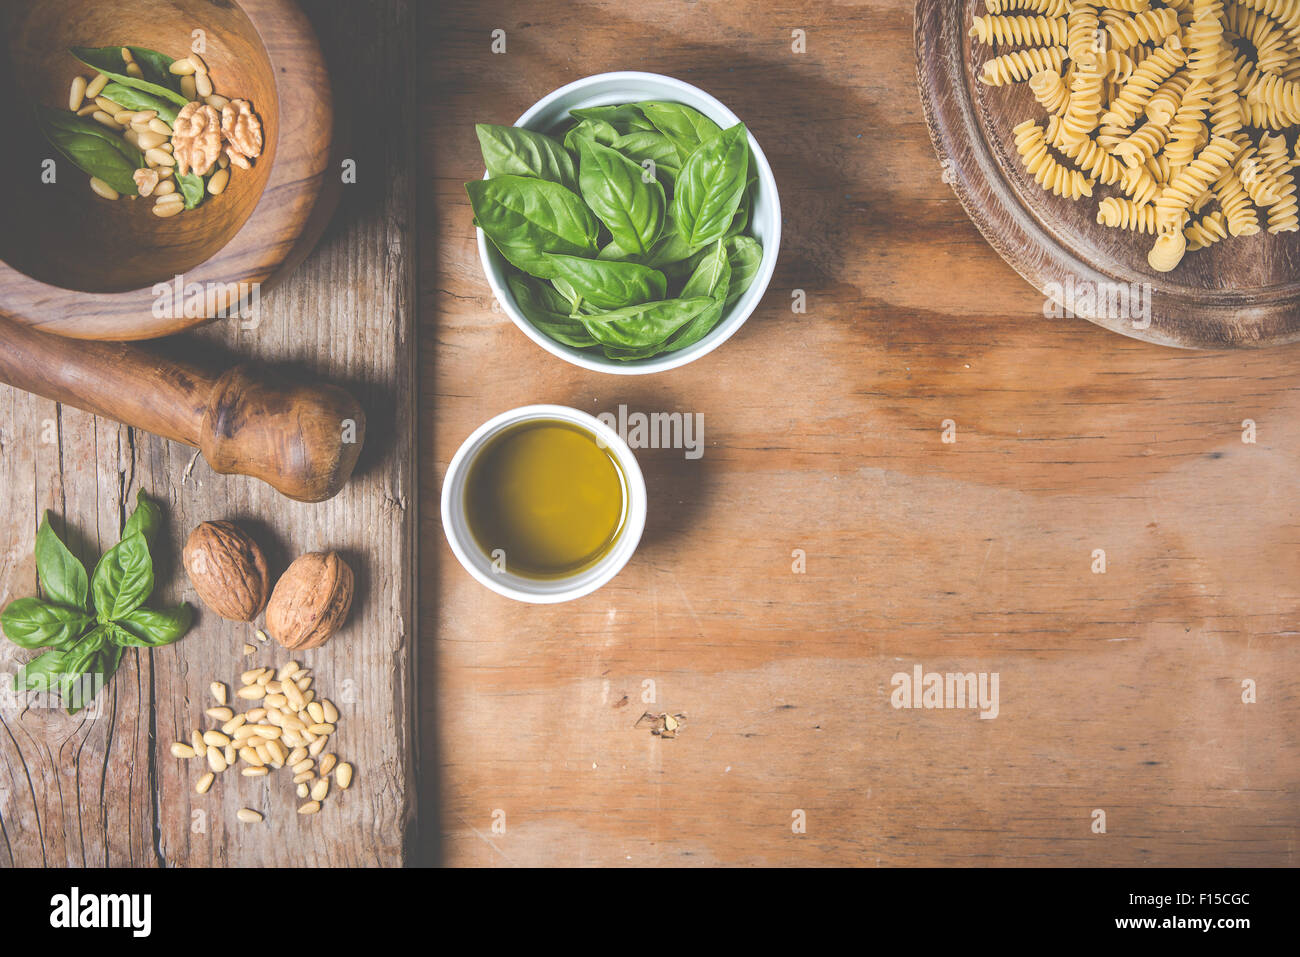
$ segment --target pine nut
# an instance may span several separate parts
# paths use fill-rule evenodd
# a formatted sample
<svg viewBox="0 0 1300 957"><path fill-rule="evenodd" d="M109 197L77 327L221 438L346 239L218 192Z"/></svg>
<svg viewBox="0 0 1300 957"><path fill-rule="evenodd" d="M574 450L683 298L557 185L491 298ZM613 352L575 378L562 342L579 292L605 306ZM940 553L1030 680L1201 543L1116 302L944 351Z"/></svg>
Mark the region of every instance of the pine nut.
<svg viewBox="0 0 1300 957"><path fill-rule="evenodd" d="M197 756L206 754L207 747L203 740L201 731L193 730L191 736L191 742Z"/></svg>
<svg viewBox="0 0 1300 957"><path fill-rule="evenodd" d="M325 699L320 703L324 714L324 720L329 723L337 723L339 717L339 713L337 707L329 699Z"/></svg>
<svg viewBox="0 0 1300 957"><path fill-rule="evenodd" d="M91 177L89 181L92 191L104 198L110 200L117 200L119 196L118 192L101 179L97 177Z"/></svg>
<svg viewBox="0 0 1300 957"><path fill-rule="evenodd" d="M269 769L264 766L252 766L241 769L241 775L247 777L254 777L269 775Z"/></svg>
<svg viewBox="0 0 1300 957"><path fill-rule="evenodd" d="M133 61L126 65L126 74L137 79L142 79L143 75L142 68L136 63Z"/></svg>
<svg viewBox="0 0 1300 957"><path fill-rule="evenodd" d="M69 109L75 112L80 108L85 97L85 93L87 88L87 80L82 76L79 75L73 78L69 94Z"/></svg>
<svg viewBox="0 0 1300 957"><path fill-rule="evenodd" d="M229 168L230 163L228 155L223 152L218 158L217 164L219 169L225 169Z"/></svg>
<svg viewBox="0 0 1300 957"><path fill-rule="evenodd" d="M280 729L267 725L257 725L257 734L263 738L269 740L273 740L280 737L281 733Z"/></svg>
<svg viewBox="0 0 1300 957"><path fill-rule="evenodd" d="M149 130L168 136L172 135L172 129L166 122L158 118L154 118L147 123Z"/></svg>
<svg viewBox="0 0 1300 957"><path fill-rule="evenodd" d="M88 83L85 92L86 98L92 100L99 96L102 91L109 81L108 76L100 72Z"/></svg>
<svg viewBox="0 0 1300 957"><path fill-rule="evenodd" d="M302 739L309 745L317 740L317 735L309 730L302 730L299 734Z"/></svg>
<svg viewBox="0 0 1300 957"><path fill-rule="evenodd" d="M237 754L233 744L225 746L223 756L228 767L234 765L237 761Z"/></svg>
<svg viewBox="0 0 1300 957"><path fill-rule="evenodd" d="M135 63L135 60L133 54L128 47L123 46L120 50L121 55L125 64Z"/></svg>
<svg viewBox="0 0 1300 957"><path fill-rule="evenodd" d="M307 749L299 747L290 752L286 762L291 765L295 765L304 760L307 756Z"/></svg>
<svg viewBox="0 0 1300 957"><path fill-rule="evenodd" d="M303 668L297 671L291 676L295 682L299 682L310 674L309 669Z"/></svg>
<svg viewBox="0 0 1300 957"><path fill-rule="evenodd" d="M251 644L245 643L243 647L243 654L246 656L254 654L256 649Z"/></svg>
<svg viewBox="0 0 1300 957"><path fill-rule="evenodd" d="M176 742L171 745L171 754L178 759L191 759L196 756L193 748L186 744Z"/></svg>
<svg viewBox="0 0 1300 957"><path fill-rule="evenodd" d="M323 736L318 738L309 745L308 752L311 757L318 757L328 743L328 736Z"/></svg>
<svg viewBox="0 0 1300 957"><path fill-rule="evenodd" d="M147 124L149 120L153 119L158 115L156 110L146 110L142 111L137 111L133 114L132 121L133 124Z"/></svg>
<svg viewBox="0 0 1300 957"><path fill-rule="evenodd" d="M304 783L297 785L296 792L298 797L304 799L308 797L310 792L308 786Z"/></svg>
<svg viewBox="0 0 1300 957"><path fill-rule="evenodd" d="M170 141L157 148L169 154L174 154L174 149L173 145Z"/></svg>
<svg viewBox="0 0 1300 957"><path fill-rule="evenodd" d="M267 709L259 707L246 712L245 717L251 722L261 722L267 715Z"/></svg>
<svg viewBox="0 0 1300 957"><path fill-rule="evenodd" d="M299 807L297 812L301 815L310 815L318 813L321 807L319 801L315 801L313 800Z"/></svg>
<svg viewBox="0 0 1300 957"><path fill-rule="evenodd" d="M293 777L293 783L298 784L309 782L315 778L314 772L310 771L306 771L298 774Z"/></svg>
<svg viewBox="0 0 1300 957"><path fill-rule="evenodd" d="M264 820L263 815L253 809L243 808L237 811L237 817L239 821L246 823L259 823Z"/></svg>
<svg viewBox="0 0 1300 957"><path fill-rule="evenodd" d="M92 104L83 107L76 111L78 116L83 117L93 115L99 108L92 103Z"/></svg>
<svg viewBox="0 0 1300 957"><path fill-rule="evenodd" d="M201 776L196 783L195 788L196 792L200 794L207 793L215 779L215 773L209 772Z"/></svg>
<svg viewBox="0 0 1300 957"><path fill-rule="evenodd" d="M196 73L192 78L196 96L196 99L206 97L213 94L214 90L210 77L205 73Z"/></svg>
<svg viewBox="0 0 1300 957"><path fill-rule="evenodd" d="M230 101L228 98L214 93L205 98L205 103L220 112Z"/></svg>
<svg viewBox="0 0 1300 957"><path fill-rule="evenodd" d="M205 714L212 719L223 723L232 719L234 715L232 709L228 707L216 707L205 710Z"/></svg>
<svg viewBox="0 0 1300 957"><path fill-rule="evenodd" d="M138 134L139 147L143 150L152 149L158 147L167 142L168 137L156 132L152 130L148 130ZM221 703L225 704L224 697Z"/></svg>
<svg viewBox="0 0 1300 957"><path fill-rule="evenodd" d="M209 746L206 755L209 765L213 771L219 773L224 772L228 766L222 750L214 746Z"/></svg>
<svg viewBox="0 0 1300 957"><path fill-rule="evenodd" d="M256 682L257 678L261 676L265 670L264 668L258 668L243 672L240 677L241 684L247 686L252 685Z"/></svg>
<svg viewBox="0 0 1300 957"><path fill-rule="evenodd" d="M322 723L325 721L323 707L318 702L312 702L307 707L308 713L315 723Z"/></svg>
<svg viewBox="0 0 1300 957"><path fill-rule="evenodd" d="M303 759L298 762L291 764L291 768L296 774L300 774L315 767L315 762L310 759Z"/></svg>
<svg viewBox="0 0 1300 957"><path fill-rule="evenodd" d="M249 747L240 748L239 756L245 763L256 766L261 766L265 764L264 760L260 758L256 751Z"/></svg>
<svg viewBox="0 0 1300 957"><path fill-rule="evenodd" d="M271 740L266 743L265 747L277 764L283 765L287 757L287 753L279 741Z"/></svg>
<svg viewBox="0 0 1300 957"><path fill-rule="evenodd" d="M265 704L269 707L283 708L287 703L287 698L281 694L274 694L268 693L265 697Z"/></svg>
<svg viewBox="0 0 1300 957"><path fill-rule="evenodd" d="M112 116L98 109L91 114L93 120L111 129L115 130L119 127Z"/></svg>
<svg viewBox="0 0 1300 957"><path fill-rule="evenodd" d="M104 112L114 117L124 109L115 102L101 95L94 98L95 104Z"/></svg>
<svg viewBox="0 0 1300 957"><path fill-rule="evenodd" d="M278 694L282 693L280 682L273 679L263 685L264 689L267 694Z"/></svg>
<svg viewBox="0 0 1300 957"><path fill-rule="evenodd" d="M282 667L277 674L277 680L282 682L292 677L296 671L300 670L299 662L291 660Z"/></svg>
<svg viewBox="0 0 1300 957"><path fill-rule="evenodd" d="M222 726L221 730L223 734L232 735L246 724L246 720L245 716L241 714L237 714ZM173 185L169 183L165 185Z"/></svg>
<svg viewBox="0 0 1300 957"><path fill-rule="evenodd" d="M251 738L258 736L257 726L245 724L235 729L233 733L233 739L237 742L245 741Z"/></svg>
<svg viewBox="0 0 1300 957"><path fill-rule="evenodd" d="M329 735L334 733L335 729L335 725L326 723L319 723L309 726L308 730L311 734L318 735Z"/></svg>
<svg viewBox="0 0 1300 957"><path fill-rule="evenodd" d="M269 669L264 669L263 673L254 682L265 689L273 679L273 672Z"/></svg>
<svg viewBox="0 0 1300 957"><path fill-rule="evenodd" d="M351 765L347 763L340 763L334 773L335 780L339 788L346 791L351 785L353 777L353 769Z"/></svg>
<svg viewBox="0 0 1300 957"><path fill-rule="evenodd" d="M296 733L301 733L306 729L306 725L296 717L291 714L285 714L281 711L281 725L286 731L290 731Z"/></svg>
<svg viewBox="0 0 1300 957"><path fill-rule="evenodd" d="M258 629L256 633L258 640L264 643L269 641L269 637L264 630Z"/></svg>
<svg viewBox="0 0 1300 957"><path fill-rule="evenodd" d="M328 794L330 785L328 779L321 779L310 789L310 795L314 801L319 802L323 800Z"/></svg>
<svg viewBox="0 0 1300 957"><path fill-rule="evenodd" d="M236 693L237 697L247 700L255 700L264 697L264 692L260 686L253 684L240 689Z"/></svg>
<svg viewBox="0 0 1300 957"><path fill-rule="evenodd" d="M174 205L183 208L183 198L179 193L166 194L156 202L158 206L169 206Z"/></svg>
<svg viewBox="0 0 1300 957"><path fill-rule="evenodd" d="M253 752L260 758L262 764L268 764L272 763L272 759L266 745L260 742L252 745Z"/></svg>
<svg viewBox="0 0 1300 957"><path fill-rule="evenodd" d="M301 689L291 680L288 680L283 683L284 694L290 705L294 711L299 712L305 707L306 703L303 697Z"/></svg>
<svg viewBox="0 0 1300 957"><path fill-rule="evenodd" d="M196 69L195 65L189 57L175 60L169 67L169 71L172 75L183 76L192 75Z"/></svg>
<svg viewBox="0 0 1300 957"><path fill-rule="evenodd" d="M219 731L214 731L210 730L203 734L203 740L208 746L224 747L231 744L231 738Z"/></svg>
<svg viewBox="0 0 1300 957"><path fill-rule="evenodd" d="M128 128L123 134L124 139L139 149L139 132L134 128Z"/></svg>
<svg viewBox="0 0 1300 957"><path fill-rule="evenodd" d="M209 178L207 189L210 195L219 195L223 192L227 185L230 177L229 169L220 169Z"/></svg>
<svg viewBox="0 0 1300 957"><path fill-rule="evenodd" d="M337 758L334 753L327 754L320 762L319 773L323 776L328 775L334 768L337 762Z"/></svg>

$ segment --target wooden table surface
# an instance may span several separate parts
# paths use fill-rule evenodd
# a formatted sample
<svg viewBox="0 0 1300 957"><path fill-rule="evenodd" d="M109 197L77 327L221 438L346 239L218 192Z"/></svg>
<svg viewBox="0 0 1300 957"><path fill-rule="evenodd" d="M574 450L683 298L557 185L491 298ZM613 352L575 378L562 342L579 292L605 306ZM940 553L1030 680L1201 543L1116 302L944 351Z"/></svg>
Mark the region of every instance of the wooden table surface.
<svg viewBox="0 0 1300 957"><path fill-rule="evenodd" d="M360 603L345 633L305 659L326 687L354 689L338 746L358 766L359 784L316 820L296 819L288 789L225 779L203 800L165 746L200 715L214 670L235 677L246 630L208 616L176 647L126 658L101 720L0 706L0 864L887 864L1295 864L1298 830L1297 517L1295 351L1209 354L1168 351L1103 332L1079 320L1042 319L1043 302L983 242L940 177L915 94L910 0L849 3L578 2L310 0L347 114L358 179L321 248L265 306L257 333L213 326L175 348L291 360L356 388L370 412L370 442L358 481L327 506L293 506L250 481L214 475L183 448L5 389L0 397L0 603L34 590L31 545L40 508L65 515L87 557L116 539L124 503L142 486L167 501L172 565L160 593L194 600L176 564L185 532L203 518L243 517L271 541L274 561L330 544L363 568ZM731 343L687 368L643 379L588 374L543 353L496 311L479 265L463 183L481 174L473 123L509 123L551 88L614 68L663 71L701 86L734 108L765 148L779 182L786 226L780 264L764 303ZM633 563L603 591L565 606L516 605L476 585L450 555L437 514L442 477L458 443L491 414L536 401L598 411L702 413L705 451L639 450L651 497L648 529ZM891 707L892 675L928 671L998 673L999 715ZM635 725L644 711L686 714L685 728L671 741ZM234 811L261 799L268 831L237 826ZM21 656L6 646L0 668L12 672ZM45 421L56 422L58 442L39 442Z"/></svg>
<svg viewBox="0 0 1300 957"><path fill-rule="evenodd" d="M1298 599L1299 352L1193 354L1141 344L1076 321L1043 319L1043 301L988 249L941 178L915 92L911 0L844 3L519 2L458 0L441 4L421 32L434 86L421 100L420 203L422 770L440 777L440 804L421 820L424 853L452 865L1296 864L1300 824ZM619 378L580 371L542 352L495 310L479 265L462 182L482 174L472 124L509 123L545 93L580 76L621 68L671 73L720 97L747 123L774 165L786 222L780 265L762 306L730 343L689 367L647 378ZM436 496L456 446L491 414L531 402L559 402L586 410L703 413L706 447L697 461L676 450L639 451L652 502L647 534L631 565L608 587L573 604L533 608L492 595L460 569L441 535ZM889 701L893 674L925 671L998 673L1000 714L985 721L969 710L895 710ZM667 741L634 726L643 711L686 713L685 731ZM492 53L492 31L505 30L506 53ZM794 290L806 293L806 312L792 313ZM804 30L806 52L792 51L793 30ZM945 419L955 423L956 442L942 442Z"/></svg>

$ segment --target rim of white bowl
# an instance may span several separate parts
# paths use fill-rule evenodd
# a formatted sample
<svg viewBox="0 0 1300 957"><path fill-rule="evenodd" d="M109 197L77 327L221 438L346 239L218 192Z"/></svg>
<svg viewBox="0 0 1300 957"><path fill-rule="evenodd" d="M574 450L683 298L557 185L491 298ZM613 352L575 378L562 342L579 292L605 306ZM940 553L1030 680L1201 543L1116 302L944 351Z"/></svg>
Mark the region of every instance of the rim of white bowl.
<svg viewBox="0 0 1300 957"><path fill-rule="evenodd" d="M501 413L479 426L462 444L450 462L442 487L441 511L444 534L458 561L476 580L498 594L519 601L538 604L551 604L569 601L588 595L609 582L624 568L637 549L644 530L648 499L644 476L633 453L617 432L595 417L581 410L559 405L539 404L520 407ZM557 420L578 425L597 435L617 460L626 484L627 510L624 528L610 552L589 568L562 579L542 580L492 571L492 560L475 541L468 525L465 504L465 487L472 462L491 438L505 429L523 422Z"/></svg>
<svg viewBox="0 0 1300 957"><path fill-rule="evenodd" d="M767 291L779 256L782 228L782 212L775 178L764 152L751 131L748 135L749 146L757 167L760 190L771 207L770 226L772 239L765 244L759 271L751 285L723 319L703 340L683 350L629 363L622 363L566 346L544 335L516 307L513 296L495 274L492 264L505 261L491 244L481 228L476 229L479 254L484 273L498 303L518 328L534 342L550 353L572 364L594 371L623 375L640 375L666 371L686 365L712 352L732 337L754 312ZM705 113L725 128L741 121L727 106L704 90L671 76L637 71L615 71L581 78L551 92L538 101L516 120L514 126L529 128L530 123L559 99L601 82L652 83L686 91L709 106L712 110Z"/></svg>

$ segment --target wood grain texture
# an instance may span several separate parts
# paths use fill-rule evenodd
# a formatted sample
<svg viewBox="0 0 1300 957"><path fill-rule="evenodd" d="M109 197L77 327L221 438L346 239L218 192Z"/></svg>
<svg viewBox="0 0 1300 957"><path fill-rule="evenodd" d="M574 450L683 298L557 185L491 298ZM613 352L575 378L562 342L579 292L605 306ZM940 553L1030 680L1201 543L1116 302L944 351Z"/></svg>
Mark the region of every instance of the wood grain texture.
<svg viewBox="0 0 1300 957"><path fill-rule="evenodd" d="M108 46L127 42L176 56L189 50L192 30L205 30L205 58L218 93L248 99L263 122L265 146L251 170L234 170L227 192L171 219L152 215L150 200L103 201L89 193L86 176L44 141L29 110L20 110L17 129L0 153L6 203L23 229L5 230L0 242L0 315L56 334L82 339L136 340L171 334L238 308L241 292L228 284L261 283L267 292L313 248L337 203L339 182L331 150L333 122L331 85L312 26L294 0L247 0L218 4L187 0L126 0L113 6L84 2L50 4L36 0L2 0L0 11L5 40L0 46L0 72L27 102L66 107L71 78L91 71L67 51L70 46ZM171 282L177 274L207 290L203 312L179 308L155 315L155 284ZM55 158L56 182L41 182L44 160Z"/></svg>
<svg viewBox="0 0 1300 957"><path fill-rule="evenodd" d="M1153 239L1096 223L1097 203L1106 195L1124 196L1118 189L1098 185L1092 198L1076 202L1047 193L1036 184L1018 157L1012 129L1026 118L1042 119L1043 112L1025 83L993 88L977 80L981 65L998 51L966 35L973 15L985 13L983 0L918 0L916 14L917 75L931 135L957 196L991 246L1036 289L1086 284L1151 284L1151 314L1137 320L1126 311L1100 311L1087 318L1113 331L1163 345L1202 348L1275 346L1300 340L1300 233L1231 238L1210 248L1189 254L1173 273L1156 273L1146 260Z"/></svg>
<svg viewBox="0 0 1300 957"><path fill-rule="evenodd" d="M1080 320L1044 320L1044 300L988 247L941 176L916 91L912 0L782 4L456 1L423 13L421 48L435 50L435 94L421 101L422 173L434 186L421 196L422 635L422 765L427 780L437 771L441 807L425 788L424 859L458 865L848 864L1294 865L1300 829L1296 615L1300 514L1294 477L1300 422L1294 351L1181 352L1114 335ZM546 92L581 76L622 68L674 74L718 96L747 123L773 162L786 219L781 262L764 303L732 341L690 367L632 382L575 369L543 353L494 308L478 260L463 183L482 174L473 123L509 123ZM455 563L435 516L442 475L461 440L492 414L531 402L561 402L588 411L703 412L706 450L697 461L674 449L638 452L651 494L647 535L627 570L598 594L556 608L518 605L482 589ZM893 710L890 677L919 663L929 670L999 672L1000 717L980 721L973 712ZM675 741L633 727L643 710L686 712L689 724ZM1259 682L1258 704L1240 702L1246 678ZM1094 809L1107 811L1107 834L1090 832ZM492 30L505 30L507 53L491 53ZM793 550L806 550L807 573L792 574ZM1107 573L1092 574L1093 550L1106 550ZM806 811L807 833L791 833L793 810ZM794 29L806 31L806 53L791 52ZM1244 419L1257 424L1256 443L1242 443ZM791 312L794 290L807 294L807 312ZM957 442L942 443L943 420L954 420Z"/></svg>
<svg viewBox="0 0 1300 957"><path fill-rule="evenodd" d="M360 5L334 0L312 0L303 6L319 31L340 100L344 154L359 170L318 250L276 291L265 297L256 327L222 322L156 346L180 360L226 366L254 356L277 370L301 369L340 384L360 399L372 425L355 478L338 497L322 505L293 504L256 480L217 475L189 449L8 388L0 388L0 605L36 589L31 547L41 508L64 516L78 553L91 560L113 542L139 487L163 500L166 525L158 575L158 601L196 600L180 566L181 544L199 521L228 517L246 526L267 551L274 577L300 552L336 548L357 572L357 594L347 626L323 648L293 654L265 650L247 659L240 652L253 630L202 611L195 629L178 644L149 653L131 651L104 695L107 712L93 720L0 699L0 865L397 865L406 860L415 808L412 715L413 607L413 276L408 258L414 140L407 126L386 120L411 109L413 28L406 0ZM332 698L344 713L331 748L356 766L357 781L314 818L299 817L289 778L246 779L227 772L205 797L193 793L200 766L171 758L168 745L200 724L212 679L232 683L252 664L285 663L291 656L314 669L317 693ZM12 674L28 654L0 641L0 671ZM237 824L235 812L246 805L265 812L265 824Z"/></svg>

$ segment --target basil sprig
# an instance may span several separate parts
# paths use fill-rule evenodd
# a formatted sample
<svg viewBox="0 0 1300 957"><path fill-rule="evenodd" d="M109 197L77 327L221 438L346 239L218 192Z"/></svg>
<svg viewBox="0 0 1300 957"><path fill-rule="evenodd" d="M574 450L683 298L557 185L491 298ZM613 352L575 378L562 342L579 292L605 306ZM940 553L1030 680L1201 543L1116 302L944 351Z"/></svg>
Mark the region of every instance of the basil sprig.
<svg viewBox="0 0 1300 957"><path fill-rule="evenodd" d="M161 509L141 491L134 511L124 526L121 541L101 557L92 576L51 528L48 511L43 517L35 541L35 559L43 598L20 598L10 603L0 615L0 627L9 640L23 649L49 649L26 664L15 678L15 691L58 691L70 715L86 705L119 666L125 647L153 648L170 644L184 635L192 625L193 611L186 603L162 611L143 607L155 588L151 545L161 524Z"/></svg>
<svg viewBox="0 0 1300 957"><path fill-rule="evenodd" d="M164 54L141 47L127 47L141 69L143 78L134 77L127 73L120 46L97 48L73 47L69 51L81 62L118 83L172 102L178 107L186 106L188 100L180 91L179 77L171 74L169 69L174 60Z"/></svg>
<svg viewBox="0 0 1300 957"><path fill-rule="evenodd" d="M120 136L114 134L89 117L82 117L68 111L36 105L37 124L49 142L70 161L85 173L103 180L119 193L125 195L138 195L138 188L133 178L136 170L146 165L143 154Z"/></svg>
<svg viewBox="0 0 1300 957"><path fill-rule="evenodd" d="M748 234L757 179L744 125L724 129L691 107L664 101L573 109L572 124L554 137L513 127L476 126L489 178L466 185L477 224L510 264L507 283L521 312L541 333L569 347L627 362L685 348L706 337L754 281L762 260L762 245Z"/></svg>

